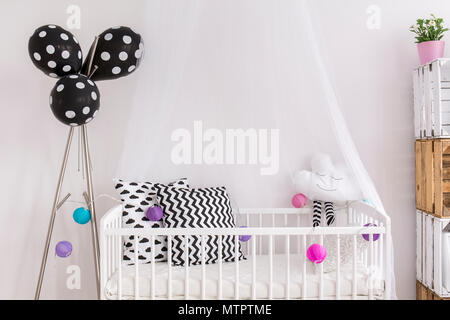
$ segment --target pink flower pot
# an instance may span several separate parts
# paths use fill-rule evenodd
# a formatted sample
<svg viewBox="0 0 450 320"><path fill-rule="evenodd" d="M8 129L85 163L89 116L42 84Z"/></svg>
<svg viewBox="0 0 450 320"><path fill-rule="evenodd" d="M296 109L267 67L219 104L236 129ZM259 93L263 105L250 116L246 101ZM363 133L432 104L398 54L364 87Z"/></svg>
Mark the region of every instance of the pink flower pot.
<svg viewBox="0 0 450 320"><path fill-rule="evenodd" d="M428 63L436 59L441 58L444 56L445 41L426 41L426 42L422 42L417 44L420 61L420 64L423 65Z"/></svg>

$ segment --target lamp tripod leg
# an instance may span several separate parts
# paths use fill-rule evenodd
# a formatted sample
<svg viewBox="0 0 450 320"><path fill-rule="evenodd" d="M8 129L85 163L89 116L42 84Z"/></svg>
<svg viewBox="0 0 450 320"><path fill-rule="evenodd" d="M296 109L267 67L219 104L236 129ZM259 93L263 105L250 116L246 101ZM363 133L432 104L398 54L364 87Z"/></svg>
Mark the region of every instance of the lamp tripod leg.
<svg viewBox="0 0 450 320"><path fill-rule="evenodd" d="M34 299L37 300L39 299L42 286L43 279L45 272L46 265L51 238L56 214L59 200L60 193L62 185L70 151L74 128L70 126L69 134L67 140L63 161L60 171L58 182L51 215L45 246L41 264L39 276Z"/></svg>
<svg viewBox="0 0 450 320"><path fill-rule="evenodd" d="M87 191L89 202L88 206L91 214L91 228L93 245L94 257L94 261L96 277L97 291L97 298L100 299L100 262L99 241L97 228L95 206L93 186L92 180L92 174L90 162L90 157L88 140L87 131L86 125L82 125L81 129L82 131L82 142L84 153L85 166L87 182Z"/></svg>

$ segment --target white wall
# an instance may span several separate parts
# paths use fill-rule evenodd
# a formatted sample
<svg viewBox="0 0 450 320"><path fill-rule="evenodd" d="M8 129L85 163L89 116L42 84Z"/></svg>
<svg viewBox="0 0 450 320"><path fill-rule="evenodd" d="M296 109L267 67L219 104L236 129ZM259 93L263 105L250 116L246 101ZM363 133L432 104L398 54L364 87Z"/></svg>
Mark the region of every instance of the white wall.
<svg viewBox="0 0 450 320"><path fill-rule="evenodd" d="M443 1L401 1L321 0L311 1L316 27L320 28L319 39L348 125L361 156L378 189L387 211L392 216L398 297L406 299L415 298L415 240L413 122L410 73L418 60L413 38L407 29L417 17L433 12L450 22L450 3ZM27 48L28 38L36 27L48 23L55 23L65 27L67 16L65 12L68 5L77 3L81 9L82 28L71 31L79 38L85 53L96 34L113 25L128 25L141 32L146 40L147 51L144 63L152 64L152 38L156 35L155 30L144 30L143 1L49 1L10 1L0 3L0 27L4 30L0 53L1 68L3 75L0 79L0 102L4 121L0 129L1 162L0 171L3 208L0 214L0 251L2 255L0 270L0 299L33 298L51 206L67 130L54 119L47 104L49 91L55 82L34 68L28 57ZM107 193L114 195L110 180L116 174L129 112L128 107L135 92L138 77L131 76L115 81L98 83L102 98L102 111L90 126L90 144L96 148L93 156L96 194ZM70 215L77 204L69 203L59 212L53 239L72 241L75 247L73 255L67 259L57 259L50 253L42 298L95 298L95 291L89 226L75 226ZM76 171L76 143L74 143L70 167L63 193L73 192L72 200L80 200L83 183ZM80 265L82 272L82 290L69 291L65 286L66 267L71 264ZM381 10L381 29L369 31L366 26L368 5L377 5ZM247 0L239 13L242 19L263 1ZM293 188L286 185L277 197L279 204L287 203ZM102 198L98 204L99 215L115 203ZM207 184L200 170L194 169L192 176ZM224 2L215 0L215 13L220 12ZM232 11L228 3L226 12Z"/></svg>

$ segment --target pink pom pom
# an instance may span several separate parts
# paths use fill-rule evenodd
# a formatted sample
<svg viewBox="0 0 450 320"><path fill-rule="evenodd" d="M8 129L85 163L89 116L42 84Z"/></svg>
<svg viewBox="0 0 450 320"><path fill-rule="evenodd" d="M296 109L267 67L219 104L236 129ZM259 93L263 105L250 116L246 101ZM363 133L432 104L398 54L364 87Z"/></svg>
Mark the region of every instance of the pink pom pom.
<svg viewBox="0 0 450 320"><path fill-rule="evenodd" d="M327 255L327 251L326 251L325 247L319 244L313 244L308 248L307 253L307 258L312 262L318 264L322 263L325 259Z"/></svg>
<svg viewBox="0 0 450 320"><path fill-rule="evenodd" d="M294 195L291 202L292 202L292 205L296 208L301 208L305 206L306 204L307 199L305 195L301 193L297 193L299 194Z"/></svg>

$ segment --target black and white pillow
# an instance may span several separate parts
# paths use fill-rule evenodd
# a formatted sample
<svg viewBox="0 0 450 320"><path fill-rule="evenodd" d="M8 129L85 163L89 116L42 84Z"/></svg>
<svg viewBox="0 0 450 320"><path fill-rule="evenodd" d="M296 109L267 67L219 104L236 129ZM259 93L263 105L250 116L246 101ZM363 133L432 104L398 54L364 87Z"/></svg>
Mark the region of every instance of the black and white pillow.
<svg viewBox="0 0 450 320"><path fill-rule="evenodd" d="M163 210L163 223L165 228L235 228L236 225L231 206L230 200L225 187L220 187L197 189L184 189L161 185L155 187L157 191L157 196L159 204ZM205 263L210 264L218 261L219 253L219 236L205 236ZM185 264L185 241L184 236L174 236L172 246L172 260L174 265L180 266ZM189 265L201 264L202 260L201 240L201 236L189 236ZM228 262L235 261L235 238L232 236L222 236L222 260ZM244 259L239 242L239 260Z"/></svg>
<svg viewBox="0 0 450 320"><path fill-rule="evenodd" d="M164 225L162 221L150 221L145 214L149 207L153 207L156 203L156 191L155 186L160 183L144 182L135 182L125 181L121 179L113 179L115 188L119 194L122 202L123 202L122 227L127 228L160 228ZM151 247L150 240L146 237L140 237L138 247L138 259L140 263L149 263L151 259ZM128 264L134 264L135 248L134 236L124 237L123 261ZM161 236L155 236L155 261L166 261L167 257L167 237ZM190 188L186 178L182 178L172 183L167 184L175 188Z"/></svg>

